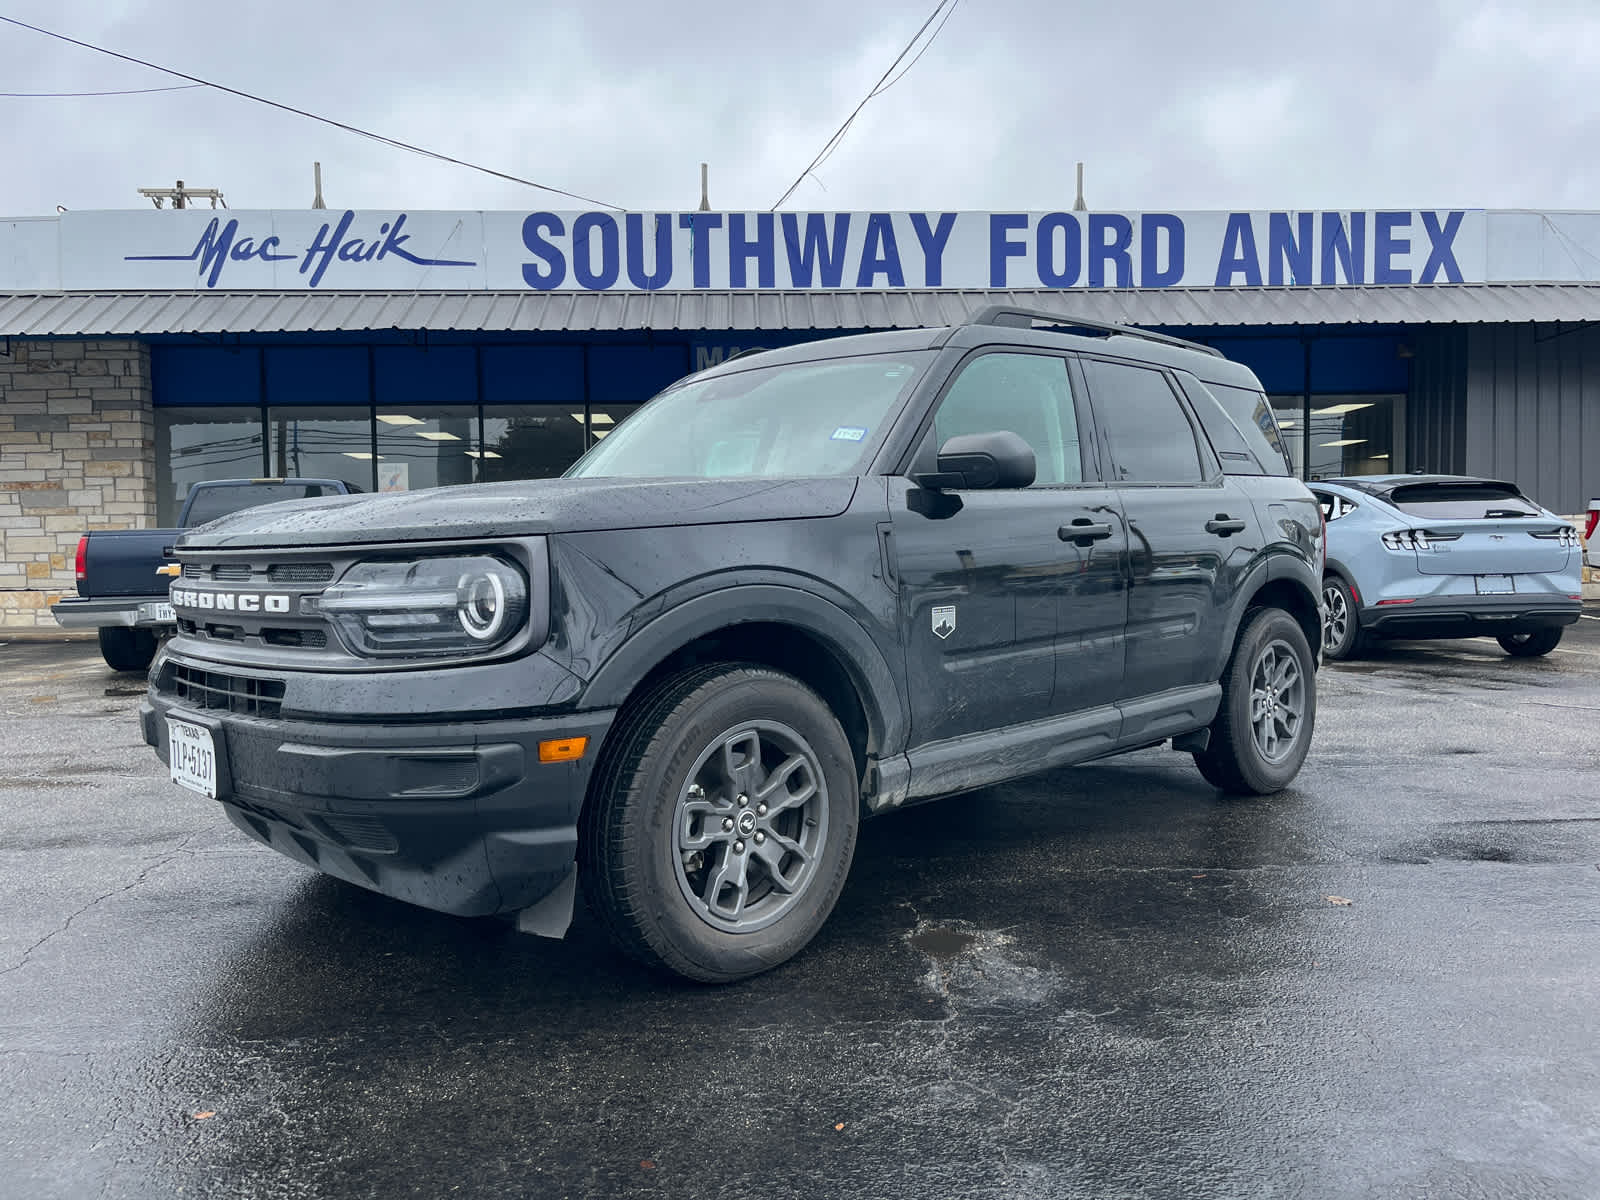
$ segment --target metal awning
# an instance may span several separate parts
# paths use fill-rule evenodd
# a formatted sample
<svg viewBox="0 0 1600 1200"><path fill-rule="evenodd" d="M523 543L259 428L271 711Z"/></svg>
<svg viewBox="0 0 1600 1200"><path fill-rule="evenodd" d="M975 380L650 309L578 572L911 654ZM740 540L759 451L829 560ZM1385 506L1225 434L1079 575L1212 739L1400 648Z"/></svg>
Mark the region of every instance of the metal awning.
<svg viewBox="0 0 1600 1200"><path fill-rule="evenodd" d="M1286 287L1201 289L595 292L45 292L0 294L0 336L69 337L174 334L349 332L382 330L491 332L864 330L956 324L984 305L1001 304L1060 312L1093 320L1151 327L1438 324L1600 321L1600 283L1396 286Z"/></svg>

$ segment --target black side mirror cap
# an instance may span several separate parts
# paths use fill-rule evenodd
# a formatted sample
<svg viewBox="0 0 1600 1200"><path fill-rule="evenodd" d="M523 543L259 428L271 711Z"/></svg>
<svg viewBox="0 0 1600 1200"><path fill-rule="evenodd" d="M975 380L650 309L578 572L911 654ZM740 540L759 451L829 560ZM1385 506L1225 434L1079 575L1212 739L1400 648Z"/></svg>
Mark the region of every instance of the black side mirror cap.
<svg viewBox="0 0 1600 1200"><path fill-rule="evenodd" d="M937 455L937 471L917 473L912 479L921 487L930 490L1009 489L1029 487L1036 479L1036 460L1033 450L1024 439L1009 430L959 435L947 439Z"/></svg>

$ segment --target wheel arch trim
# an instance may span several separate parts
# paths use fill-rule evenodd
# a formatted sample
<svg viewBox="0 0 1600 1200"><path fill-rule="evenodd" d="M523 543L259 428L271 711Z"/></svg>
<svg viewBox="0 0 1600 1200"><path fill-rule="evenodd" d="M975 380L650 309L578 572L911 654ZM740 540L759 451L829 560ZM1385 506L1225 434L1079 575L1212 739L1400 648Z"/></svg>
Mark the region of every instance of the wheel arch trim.
<svg viewBox="0 0 1600 1200"><path fill-rule="evenodd" d="M760 623L788 625L828 646L854 688L880 756L902 751L907 733L906 702L899 679L872 638L854 617L826 598L795 587L770 584L737 584L691 598L649 620L597 669L578 700L584 708L621 707L657 666L696 640L740 625Z"/></svg>
<svg viewBox="0 0 1600 1200"><path fill-rule="evenodd" d="M1313 567L1298 556L1285 552L1270 554L1257 561L1241 583L1234 600L1214 668L1214 677L1219 677L1231 657L1246 615L1265 590L1286 588L1300 600L1302 608L1316 616L1318 627L1315 632L1305 631L1303 614L1291 612L1301 624L1314 658L1318 658L1321 644L1321 581Z"/></svg>

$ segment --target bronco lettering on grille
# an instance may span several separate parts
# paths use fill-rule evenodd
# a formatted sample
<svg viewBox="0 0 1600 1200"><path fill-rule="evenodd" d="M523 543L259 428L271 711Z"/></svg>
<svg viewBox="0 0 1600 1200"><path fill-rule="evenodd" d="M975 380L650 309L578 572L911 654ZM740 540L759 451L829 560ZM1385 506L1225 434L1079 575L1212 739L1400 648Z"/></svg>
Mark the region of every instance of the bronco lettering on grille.
<svg viewBox="0 0 1600 1200"><path fill-rule="evenodd" d="M235 611L243 613L288 613L291 609L291 596L282 594L229 592L183 588L173 588L169 596L174 607L219 611Z"/></svg>

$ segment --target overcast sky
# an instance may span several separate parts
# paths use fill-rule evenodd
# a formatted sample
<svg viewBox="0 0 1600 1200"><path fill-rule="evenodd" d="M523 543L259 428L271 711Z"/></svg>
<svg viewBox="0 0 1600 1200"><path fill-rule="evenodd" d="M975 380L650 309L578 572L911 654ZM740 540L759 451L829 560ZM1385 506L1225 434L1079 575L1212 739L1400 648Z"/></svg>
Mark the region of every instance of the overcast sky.
<svg viewBox="0 0 1600 1200"><path fill-rule="evenodd" d="M1088 206L1105 210L1439 207L1600 208L1600 0L961 0L936 39L901 81L867 105L839 149L789 198L786 209L1058 209L1072 206L1075 161L1086 161ZM544 4L529 0L227 0L0 0L0 13L463 159L630 209L691 209L698 201L698 162L710 162L713 208L769 209L927 19L937 0L711 0ZM370 209L575 209L582 203L437 162L212 90L73 98L2 98L7 170L0 180L0 214L147 206L135 188L185 182L222 189L231 208L309 207L314 159L322 163L327 204ZM0 91L82 92L169 86L182 81L11 26L0 25Z"/></svg>

